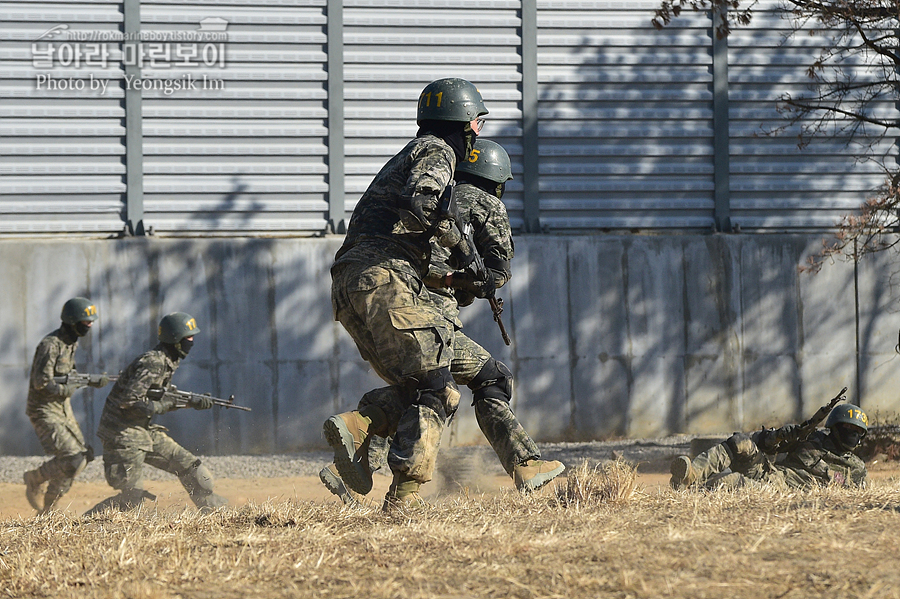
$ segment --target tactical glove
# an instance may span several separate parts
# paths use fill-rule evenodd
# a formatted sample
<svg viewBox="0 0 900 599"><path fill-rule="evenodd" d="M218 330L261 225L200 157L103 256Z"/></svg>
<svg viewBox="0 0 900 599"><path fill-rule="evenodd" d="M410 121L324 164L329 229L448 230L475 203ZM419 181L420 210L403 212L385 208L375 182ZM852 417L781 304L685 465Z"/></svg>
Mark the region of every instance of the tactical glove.
<svg viewBox="0 0 900 599"><path fill-rule="evenodd" d="M448 275L451 288L464 291L470 293L479 298L486 298L491 297L494 293L496 288L494 279L487 271L487 277L481 277L469 271L454 271Z"/></svg>
<svg viewBox="0 0 900 599"><path fill-rule="evenodd" d="M90 375L88 385L95 388L101 388L106 386L110 382L107 373L96 375Z"/></svg>
<svg viewBox="0 0 900 599"><path fill-rule="evenodd" d="M190 400L189 405L196 410L206 410L212 408L213 403L212 399L210 395L193 395Z"/></svg>
<svg viewBox="0 0 900 599"><path fill-rule="evenodd" d="M433 222L438 205L437 199L434 195L429 195L417 194L419 195L403 197L402 200L408 207L409 212L418 220L424 229L428 229Z"/></svg>

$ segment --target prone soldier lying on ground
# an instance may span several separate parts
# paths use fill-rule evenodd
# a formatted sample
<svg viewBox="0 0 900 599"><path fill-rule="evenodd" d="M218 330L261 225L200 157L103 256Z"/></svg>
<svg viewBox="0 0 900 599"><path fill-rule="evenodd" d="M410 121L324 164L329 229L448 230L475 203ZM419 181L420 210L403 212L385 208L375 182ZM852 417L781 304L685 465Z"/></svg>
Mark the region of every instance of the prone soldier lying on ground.
<svg viewBox="0 0 900 599"><path fill-rule="evenodd" d="M736 433L725 441L700 454L692 460L687 456L679 456L671 464L671 486L677 490L699 485L708 488L735 488L751 484L763 483L798 489L810 488L817 485L864 486L867 476L866 463L852 452L868 431L868 418L862 409L852 404L842 404L831 409L823 429L816 428L822 419L818 414L801 425L792 424L776 429L763 429L750 434Z"/></svg>

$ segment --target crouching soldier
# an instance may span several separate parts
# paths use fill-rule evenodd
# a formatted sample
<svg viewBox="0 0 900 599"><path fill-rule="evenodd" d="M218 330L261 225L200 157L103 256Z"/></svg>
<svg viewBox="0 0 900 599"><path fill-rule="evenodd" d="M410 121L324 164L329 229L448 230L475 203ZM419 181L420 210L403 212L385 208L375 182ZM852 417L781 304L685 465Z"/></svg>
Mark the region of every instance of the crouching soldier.
<svg viewBox="0 0 900 599"><path fill-rule="evenodd" d="M817 485L864 486L867 476L866 464L852 452L868 431L868 418L861 408L852 404L841 404L831 410L823 428L806 432L803 425L792 424L778 429L764 429L750 434L736 433L725 441L698 455L693 461L686 456L680 456L671 463L671 486L678 491L694 485L709 488L734 488L755 482L773 484L796 489L807 489ZM777 460L769 459L777 453Z"/></svg>
<svg viewBox="0 0 900 599"><path fill-rule="evenodd" d="M61 327L43 338L36 349L32 365L26 411L46 454L54 456L36 469L24 473L26 496L31 506L41 514L51 510L71 487L75 478L93 458L93 449L87 444L72 409L70 397L81 385L70 382L62 383L53 380L74 373L74 357L79 339L89 333L98 313L96 306L87 298L76 297L65 302L61 314ZM96 387L105 386L110 380L104 375L89 384Z"/></svg>
<svg viewBox="0 0 900 599"><path fill-rule="evenodd" d="M199 331L194 318L182 311L166 315L160 322L158 332L159 345L137 358L122 372L107 399L100 420L98 435L103 444L104 471L107 482L120 493L103 501L90 510L89 514L111 507L122 510L131 509L147 498L155 498L143 488L142 468L145 463L176 475L197 507L209 509L225 505L227 500L213 492L213 476L199 459L168 436L164 427L150 424L152 417L176 409L175 398L163 394L180 362L187 356ZM199 410L212 408L212 399L199 395L189 406Z"/></svg>

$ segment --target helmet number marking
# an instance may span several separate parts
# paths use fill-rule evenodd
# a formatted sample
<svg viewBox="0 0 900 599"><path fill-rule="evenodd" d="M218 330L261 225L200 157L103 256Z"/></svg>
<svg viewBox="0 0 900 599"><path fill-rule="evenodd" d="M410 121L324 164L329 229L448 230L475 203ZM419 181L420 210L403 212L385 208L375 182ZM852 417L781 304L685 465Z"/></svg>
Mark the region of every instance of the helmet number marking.
<svg viewBox="0 0 900 599"><path fill-rule="evenodd" d="M473 163L477 162L479 156L481 151L473 148L470 153L469 157L467 159L468 162Z"/></svg>
<svg viewBox="0 0 900 599"><path fill-rule="evenodd" d="M424 93L420 96L420 105L424 98L424 106L431 107L431 102L432 92ZM439 92L435 94L436 107L439 108L441 107L442 99L443 92Z"/></svg>

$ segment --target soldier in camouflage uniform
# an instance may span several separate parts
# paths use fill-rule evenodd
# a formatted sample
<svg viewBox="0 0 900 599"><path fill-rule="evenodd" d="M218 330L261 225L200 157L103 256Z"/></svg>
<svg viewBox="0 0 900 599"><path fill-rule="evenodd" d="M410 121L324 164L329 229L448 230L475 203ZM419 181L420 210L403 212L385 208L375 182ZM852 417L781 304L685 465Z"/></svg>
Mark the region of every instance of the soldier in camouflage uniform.
<svg viewBox="0 0 900 599"><path fill-rule="evenodd" d="M852 452L867 432L868 418L859 407L852 404L840 404L831 411L823 429L818 429L804 439L799 425L791 424L775 431L763 429L750 434L738 433L691 460L686 456L679 456L672 464L671 486L679 490L695 485L710 488L732 488L753 484L770 484L788 488L803 489L819 485L864 486L867 476L866 464ZM784 439L777 448L778 456L773 462L767 455L772 450L770 439Z"/></svg>
<svg viewBox="0 0 900 599"><path fill-rule="evenodd" d="M212 475L199 459L168 436L164 426L150 424L152 417L176 409L175 398L163 395L180 363L188 354L199 331L194 318L184 312L175 312L164 316L159 325L157 346L136 358L119 376L105 403L97 433L103 444L104 471L107 482L120 493L103 501L87 513L95 513L110 507L122 510L134 508L145 499L155 498L144 489L142 471L145 463L176 475L194 503L201 508L215 508L226 504L228 500L214 493ZM212 399L199 395L189 406L199 410L212 408Z"/></svg>
<svg viewBox="0 0 900 599"><path fill-rule="evenodd" d="M359 201L351 217L346 238L331 267L333 314L355 341L361 355L383 380L402 391L381 404L360 405L358 410L332 416L324 424L325 438L334 450L334 463L341 477L354 492L366 494L373 485L367 457L370 435L393 437L387 461L394 476L384 507L400 504L421 505L420 485L431 480L443 426L458 407L459 393L450 371L454 325L446 319L424 284L430 261L432 237L453 252L460 264L469 264L474 254L457 225L454 208L443 201L458 162L468 155L487 112L476 86L462 79L440 79L428 84L420 95L417 110L418 135L382 168Z"/></svg>
<svg viewBox="0 0 900 599"><path fill-rule="evenodd" d="M72 409L70 397L79 387L72 383L58 383L53 378L75 373L74 358L79 338L87 334L98 317L96 306L87 298L77 297L67 301L62 308L60 327L42 339L35 352L31 371L26 413L34 427L45 454L55 456L36 469L25 472L26 495L30 505L40 513L53 509L63 495L70 489L75 478L93 458L93 450L86 442ZM101 388L110 381L103 375L90 385Z"/></svg>
<svg viewBox="0 0 900 599"><path fill-rule="evenodd" d="M489 352L460 332L459 305L470 305L476 296L483 297L506 283L511 277L510 262L515 252L508 215L501 200L506 182L512 178L509 156L502 146L492 141L477 139L470 155L457 166L454 196L461 221L472 226L475 245L493 279L493 285L484 286L470 270L460 271L452 269L450 252L438 244L432 243L432 259L425 282L445 318L454 324L453 357L450 367L455 383L469 387L473 392L473 405L479 426L518 489L528 491L540 488L565 470L559 461L542 461L539 449L511 410L512 374L506 365L494 359ZM352 499L339 477L335 467L331 465L320 472L320 478L329 490L346 502ZM392 404L401 391L397 387L387 387L367 393L360 402L360 406ZM377 450L385 445L373 439L368 463L374 467L384 461Z"/></svg>

